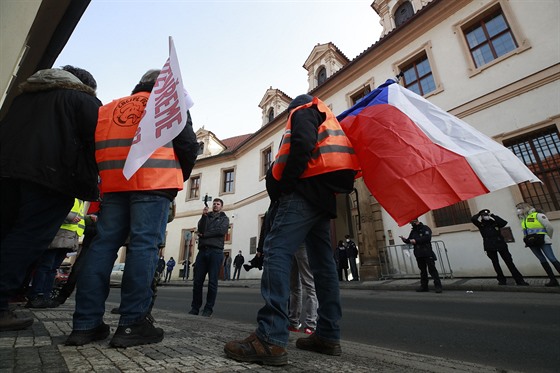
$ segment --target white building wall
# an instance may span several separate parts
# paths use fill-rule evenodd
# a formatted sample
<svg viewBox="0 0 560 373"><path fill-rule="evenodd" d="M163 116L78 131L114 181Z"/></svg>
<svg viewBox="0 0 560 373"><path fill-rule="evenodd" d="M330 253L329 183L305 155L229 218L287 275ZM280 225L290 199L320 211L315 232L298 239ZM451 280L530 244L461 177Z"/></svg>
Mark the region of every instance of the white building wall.
<svg viewBox="0 0 560 373"><path fill-rule="evenodd" d="M482 0L469 3L462 9L405 45L383 60L376 60L371 69L356 71L352 78L325 97L321 97L337 115L349 107L348 96L368 81L373 81L374 88L396 75L395 64L409 57L424 45L429 45L431 67L442 90L427 97L430 101L446 110L458 109L476 99L492 96L502 88L522 79L529 79L537 73L560 64L560 24L556 17L560 8L560 2L534 2L515 0L499 2L508 10L508 20L517 32L517 41L530 47L472 75L469 69L468 58L455 27L489 4L496 1ZM235 193L221 196L225 203L225 211L233 224L233 244L225 246L234 254L241 249L246 261L254 257L249 252L250 237L258 237L259 219L268 206L264 182L259 176L261 150L272 143L273 156L276 153L282 132L281 128L256 142L250 148L235 155L235 159L224 157L223 163L209 166L207 162L196 166L193 174L202 173L201 194L207 193L213 197L219 197L220 169L232 166L236 167ZM488 136L496 138L556 118L560 116L560 84L556 78L543 85L538 85L526 92L478 111L470 112L462 119ZM445 241L454 276L495 276L494 271L482 248L482 238L472 223L435 230L434 240ZM544 276L543 271L534 255L522 245L521 232L514 208L520 194L516 186L469 200L472 214L487 207L509 222L515 241L509 247L518 268L525 276ZM183 191L177 199L178 218L168 226L168 245L165 253L179 258L180 230L195 227L203 207L202 201L186 201ZM383 220L386 238L388 229L393 232L393 237L409 234L410 226L398 227L392 218L383 210ZM549 217L556 229L560 232L560 221L555 211ZM249 272L242 271L242 278L260 277L261 272L253 270ZM556 253L560 256L560 233L553 238ZM429 212L420 219L430 224Z"/></svg>
<svg viewBox="0 0 560 373"><path fill-rule="evenodd" d="M396 74L390 68L395 62L405 59L416 52L423 45L430 45L432 56L430 63L444 90L428 97L430 101L446 110L459 106L559 63L560 45L558 37L547 38L542 36L549 34L551 23L556 35L560 35L559 23L552 20L542 20L543 12L550 12L549 4L536 4L532 2L514 1L508 2L515 19L507 18L511 23L522 19L521 33L515 36L525 38L531 47L475 74L470 76L465 52L459 39L462 35L454 34L453 27L480 10L481 4L496 3L492 1L474 2L396 52L348 85L326 100L333 105L333 111L337 114L347 109L345 94L354 90L358 82L374 76L376 87ZM539 87L461 119L490 137L524 128L560 115L560 86L557 82ZM496 276L491 264L482 248L482 238L474 225L469 224L467 229L434 235L433 240L443 240L447 247L451 266L456 276ZM473 199L471 206L473 214L483 208L489 208L508 221L517 242L509 244L515 262L521 272L527 275L544 275L538 261L522 242L522 234L515 211L515 201L512 194L517 186ZM391 229L394 238L400 235L408 236L410 226L399 227L385 211L383 217L386 232ZM558 235L553 238L556 248L560 248L560 239ZM552 220L556 229L560 229L560 221ZM431 223L424 218L425 223Z"/></svg>
<svg viewBox="0 0 560 373"><path fill-rule="evenodd" d="M26 39L41 4L41 0L31 0L27 1L0 1L0 43L1 47L0 68L0 106L3 102L9 85L13 75L17 72L18 65L25 51Z"/></svg>

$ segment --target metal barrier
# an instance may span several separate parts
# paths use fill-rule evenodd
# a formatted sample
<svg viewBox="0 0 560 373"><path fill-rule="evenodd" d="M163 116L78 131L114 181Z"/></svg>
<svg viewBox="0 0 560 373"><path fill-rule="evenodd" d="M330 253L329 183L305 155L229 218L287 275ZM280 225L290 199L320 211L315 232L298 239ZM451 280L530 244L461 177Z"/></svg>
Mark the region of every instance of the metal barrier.
<svg viewBox="0 0 560 373"><path fill-rule="evenodd" d="M392 245L381 248L379 252L381 264L381 279L420 277L420 275L413 251L413 245L402 244L400 245ZM436 266L441 278L453 278L453 274L444 241L431 241L432 249L437 257Z"/></svg>

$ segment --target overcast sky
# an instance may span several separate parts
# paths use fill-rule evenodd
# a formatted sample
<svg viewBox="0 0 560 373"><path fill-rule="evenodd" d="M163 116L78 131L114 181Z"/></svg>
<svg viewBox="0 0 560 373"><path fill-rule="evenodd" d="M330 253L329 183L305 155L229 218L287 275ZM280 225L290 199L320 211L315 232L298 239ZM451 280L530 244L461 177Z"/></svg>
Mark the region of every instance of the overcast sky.
<svg viewBox="0 0 560 373"><path fill-rule="evenodd" d="M161 68L168 57L168 37L173 36L184 84L195 102L191 111L195 131L203 126L214 133L221 139L254 132L260 128L262 114L258 105L269 87L280 89L292 98L308 91L307 72L302 66L316 44L332 42L351 60L378 40L382 31L378 16L371 7L372 0L244 0L199 0L151 0L92 0L63 51L55 63L55 67L69 64L84 68L93 74L98 84L98 96L104 104L112 100L129 94L145 71L152 68Z"/></svg>

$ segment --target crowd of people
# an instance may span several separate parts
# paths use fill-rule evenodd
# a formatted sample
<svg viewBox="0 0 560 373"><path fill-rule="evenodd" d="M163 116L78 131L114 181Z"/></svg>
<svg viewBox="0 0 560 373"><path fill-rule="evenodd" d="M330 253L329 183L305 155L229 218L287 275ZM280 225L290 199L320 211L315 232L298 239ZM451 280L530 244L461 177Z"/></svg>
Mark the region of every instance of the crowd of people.
<svg viewBox="0 0 560 373"><path fill-rule="evenodd" d="M9 300L32 282L26 290L29 308L55 307L65 302L76 287L72 330L65 343L74 347L109 338L110 330L104 319L111 270L120 247L126 246L126 264L122 279L118 326L110 341L111 347L126 347L161 342L165 331L155 326L151 311L154 304L157 284L165 272L164 282L171 280L176 263L172 256L167 262L162 255L170 209L178 192L189 178L197 157L198 147L189 111L184 129L170 143L155 150L146 163L127 180L123 174L123 167L151 93L161 70L147 70L129 95L103 105L96 97L97 83L88 71L71 66L42 70L28 78L0 125L0 192L2 214L0 264L0 331L21 330L32 325L33 319L20 316L9 307ZM283 366L288 363L287 345L290 332L304 332L296 342L296 348L329 355L341 355L339 322L342 316L338 281L359 281L358 247L348 234L335 248L331 247L331 220L337 216L336 194L351 192L359 166L351 145L329 107L318 98L305 94L295 98L288 107L289 116L277 156L266 176L266 188L271 201L260 233L256 256L246 264L241 249L234 259L223 249L230 224L222 199L214 198L211 207L204 207L197 227L198 253L193 265L193 295L189 314L211 317L216 303L221 268L225 280L239 280L241 268L262 270L261 288L264 304L257 314L255 331L245 338L227 342L223 351L233 360ZM526 203L517 206L526 245L538 259L550 280L545 286L559 286L552 267L560 274L560 265L552 249L553 228L545 214ZM485 208L471 218L483 237L483 247L496 272L498 283L504 285L507 279L500 266L498 254L507 266L518 286L529 285L514 264L501 230L508 222ZM419 292L428 292L430 275L437 294L443 291L431 242L431 228L414 218L408 237L401 236L402 242L413 247L420 274ZM51 297L54 274L68 252L80 251L68 282L55 298ZM189 259L183 259L183 276L188 277ZM208 281L205 303L203 293L206 277ZM77 242L85 234L81 248ZM86 201L92 201L86 212Z"/></svg>

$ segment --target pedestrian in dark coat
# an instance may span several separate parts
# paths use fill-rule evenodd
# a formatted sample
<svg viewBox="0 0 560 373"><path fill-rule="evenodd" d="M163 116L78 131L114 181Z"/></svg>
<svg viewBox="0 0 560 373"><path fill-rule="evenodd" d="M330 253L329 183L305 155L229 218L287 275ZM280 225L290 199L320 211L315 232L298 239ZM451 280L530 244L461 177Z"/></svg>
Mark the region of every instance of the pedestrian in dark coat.
<svg viewBox="0 0 560 373"><path fill-rule="evenodd" d="M165 279L165 282L170 282L172 273L175 265L176 265L176 263L172 256L167 262L166 264L167 268Z"/></svg>
<svg viewBox="0 0 560 373"><path fill-rule="evenodd" d="M471 217L471 221L478 228L483 239L483 248L487 255L490 259L497 274L498 285L506 285L507 281L499 263L498 254L499 254L510 271L517 285L521 286L525 286L529 285L523 278L522 274L518 270L513 262L512 256L508 249L508 246L500 230L507 225L507 221L496 215L491 213L489 209L483 209Z"/></svg>
<svg viewBox="0 0 560 373"><path fill-rule="evenodd" d="M20 87L21 94L15 98L0 124L0 209L1 213L0 292L0 330L21 330L32 324L33 318L19 318L8 308L8 299L22 287L29 266L39 258L53 240L76 198L87 201L97 200L99 195L94 139L100 101L96 97L96 82L88 71L66 65L63 69L52 69L40 70L27 79Z"/></svg>
<svg viewBox="0 0 560 373"><path fill-rule="evenodd" d="M240 272L240 271L242 267L245 262L245 260L242 254L242 253L241 249L238 254L236 256L233 263L234 265L234 272L232 280L239 280Z"/></svg>
<svg viewBox="0 0 560 373"><path fill-rule="evenodd" d="M436 293L442 293L442 285L435 265L435 261L437 258L431 247L431 241L432 231L428 226L421 223L418 219L411 220L412 229L408 238L401 236L400 237L405 243L414 245L414 252L420 272L421 280L421 286L416 291L421 292L425 292L429 291L428 286L428 272L429 272L433 280Z"/></svg>
<svg viewBox="0 0 560 373"><path fill-rule="evenodd" d="M344 247L345 245L352 276L352 281L359 281L359 277L358 270L356 262L359 254L357 246L353 240L351 240L349 235L345 235L345 240Z"/></svg>
<svg viewBox="0 0 560 373"><path fill-rule="evenodd" d="M336 249L335 250L335 259L337 266L339 282L343 280L342 273L344 272L345 276L345 280L348 281L348 257L346 247L343 242L344 241L339 241Z"/></svg>

